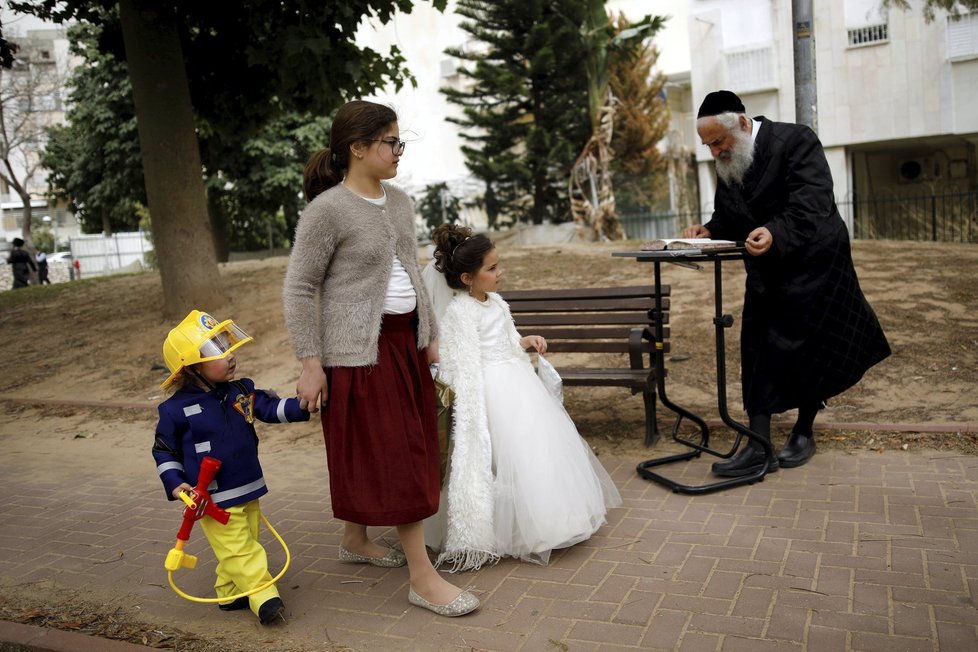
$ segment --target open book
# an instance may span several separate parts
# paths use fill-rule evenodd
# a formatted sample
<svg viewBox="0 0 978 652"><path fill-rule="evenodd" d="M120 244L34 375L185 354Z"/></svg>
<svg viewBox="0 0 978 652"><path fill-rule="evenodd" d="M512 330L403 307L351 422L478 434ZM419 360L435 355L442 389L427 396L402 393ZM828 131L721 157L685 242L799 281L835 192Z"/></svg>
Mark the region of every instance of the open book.
<svg viewBox="0 0 978 652"><path fill-rule="evenodd" d="M700 251L734 248L738 245L735 241L725 240L718 240L706 238L688 238L684 239L659 239L647 241L641 246L641 251L682 250L702 250Z"/></svg>

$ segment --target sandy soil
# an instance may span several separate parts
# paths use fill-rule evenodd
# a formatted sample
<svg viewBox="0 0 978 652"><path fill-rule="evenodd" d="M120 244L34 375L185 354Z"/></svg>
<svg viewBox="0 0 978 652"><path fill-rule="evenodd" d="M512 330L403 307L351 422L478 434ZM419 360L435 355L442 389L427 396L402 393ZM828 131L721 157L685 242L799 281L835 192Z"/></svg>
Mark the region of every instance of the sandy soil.
<svg viewBox="0 0 978 652"><path fill-rule="evenodd" d="M147 452L156 415L153 409L61 406L60 401L95 400L151 405L163 399L157 384L165 377L160 346L171 324L160 317L162 294L158 274L148 273L32 288L0 294L0 398L17 400L0 401L0 434L7 450L53 453L64 440L96 434L110 459L73 459L75 465L123 464ZM978 329L974 326L978 300L978 247L972 244L855 242L854 256L861 283L889 338L894 355L868 372L861 383L833 400L816 423L833 424L820 441L827 445L880 447L952 446L974 452L978 417ZM221 318L230 316L256 338L239 356L239 371L284 395L293 392L298 370L283 324L280 296L286 258L224 264L221 270L228 300L224 307L200 306ZM693 270L666 265L663 280L672 285L669 398L709 419L716 419L712 268ZM637 248L638 244L500 247L507 289L642 284L651 281L651 267L610 253ZM642 450L643 411L641 398L619 389L567 388L566 401L569 412L599 454ZM41 587L20 595L15 607L0 600L0 618L101 631L112 614L89 620L77 596L46 594ZM743 269L736 263L724 266L725 311L734 316L735 326L727 331L728 376L727 389L733 417L741 419L738 354ZM292 427L282 444L319 441L318 428L309 424ZM208 644L162 628L160 634L181 641L180 650L209 650ZM774 422L779 432L787 432L793 415L789 413ZM672 415L660 408L659 427L668 433ZM845 424L886 424L875 428L847 428ZM913 424L898 434L892 424ZM145 439L135 440L132 432L145 432Z"/></svg>
<svg viewBox="0 0 978 652"><path fill-rule="evenodd" d="M889 338L894 355L870 371L859 385L838 397L820 417L820 421L898 423L973 423L978 421L978 401L972 392L978 378L978 332L973 321L978 302L978 246L966 244L855 242L854 254L861 283ZM162 296L158 275L149 273L41 287L0 295L0 395L8 397L145 401L160 401L158 383L164 376L160 346L170 326L159 313ZM257 340L241 355L240 370L285 393L292 389L297 369L283 324L280 293L286 258L225 264L221 267L229 301L222 307L200 306L220 316L231 316ZM671 328L670 397L706 411L714 410L711 385L714 381L712 271L666 266L663 277L672 287ZM502 250L503 288L570 287L649 283L652 266L610 254L630 247L620 244L576 245L526 246ZM602 423L610 419L622 426L640 417L641 400L618 391L596 392L600 399L588 407L592 389L570 389L570 407L585 421L584 434L598 434ZM735 413L739 413L738 323L744 274L738 263L724 265L725 310L734 316L735 326L727 330L728 390Z"/></svg>

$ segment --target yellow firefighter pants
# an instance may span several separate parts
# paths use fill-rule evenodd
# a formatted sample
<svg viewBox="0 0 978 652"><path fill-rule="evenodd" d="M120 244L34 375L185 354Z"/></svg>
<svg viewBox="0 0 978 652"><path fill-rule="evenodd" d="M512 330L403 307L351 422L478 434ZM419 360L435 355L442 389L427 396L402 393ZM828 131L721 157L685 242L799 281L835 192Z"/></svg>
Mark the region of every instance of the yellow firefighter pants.
<svg viewBox="0 0 978 652"><path fill-rule="evenodd" d="M256 499L243 504L225 509L231 514L226 526L211 518L200 519L200 524L218 560L215 585L216 597L221 598L247 591L271 580L273 576L268 572L266 552L259 542L260 501ZM280 595L274 584L248 597L250 609L257 615L260 606L266 601Z"/></svg>

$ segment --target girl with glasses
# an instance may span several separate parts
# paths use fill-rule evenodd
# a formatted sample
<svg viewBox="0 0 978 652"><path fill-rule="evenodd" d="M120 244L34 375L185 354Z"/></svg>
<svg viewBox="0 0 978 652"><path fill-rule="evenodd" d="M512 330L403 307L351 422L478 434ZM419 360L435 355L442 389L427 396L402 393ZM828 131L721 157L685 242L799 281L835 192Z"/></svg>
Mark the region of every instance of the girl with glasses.
<svg viewBox="0 0 978 652"><path fill-rule="evenodd" d="M422 520L438 511L440 488L440 461L433 380L427 366L437 359L435 319L418 264L413 209L409 196L385 181L394 177L404 144L400 139L396 113L388 107L365 101L351 101L339 109L332 124L329 147L314 154L305 168L304 189L308 204L298 224L283 291L286 324L302 367L296 391L313 412L321 406L333 515L346 522L338 556L342 562L389 567L408 565L410 578L408 602L445 616L459 616L478 608L478 598L444 580L433 567L425 549ZM396 526L403 552L378 545L367 537L367 526Z"/></svg>

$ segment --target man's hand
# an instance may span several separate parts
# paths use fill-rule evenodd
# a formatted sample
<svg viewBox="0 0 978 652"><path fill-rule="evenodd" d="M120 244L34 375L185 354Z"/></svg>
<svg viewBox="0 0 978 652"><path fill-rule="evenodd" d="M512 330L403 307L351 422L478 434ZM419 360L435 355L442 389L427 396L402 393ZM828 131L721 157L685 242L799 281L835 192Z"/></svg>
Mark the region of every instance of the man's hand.
<svg viewBox="0 0 978 652"><path fill-rule="evenodd" d="M688 227L683 230L682 235L683 238L711 238L711 233L703 224Z"/></svg>
<svg viewBox="0 0 978 652"><path fill-rule="evenodd" d="M747 252L755 256L759 256L767 252L773 246L773 236L769 230L765 227L760 227L750 232L745 242Z"/></svg>

